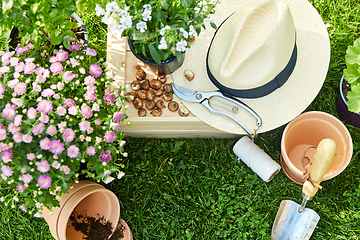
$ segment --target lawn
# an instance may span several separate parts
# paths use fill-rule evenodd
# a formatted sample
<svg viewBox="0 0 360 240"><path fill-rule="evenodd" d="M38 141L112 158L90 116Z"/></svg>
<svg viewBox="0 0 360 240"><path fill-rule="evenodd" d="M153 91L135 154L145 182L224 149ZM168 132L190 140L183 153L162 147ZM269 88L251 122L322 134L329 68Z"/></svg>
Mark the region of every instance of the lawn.
<svg viewBox="0 0 360 240"><path fill-rule="evenodd" d="M243 163L238 161L232 151L232 147L238 139L159 139L127 138L126 151L130 154L125 162L126 176L106 186L118 196L121 206L121 216L129 225L136 240L161 239L270 239L272 225L281 201L287 199L301 203L301 186L289 180L282 170L269 184L263 181ZM316 240L329 239L360 239L360 130L346 124L352 136L354 145L353 158L349 165L339 176L322 183L323 188L307 206L317 212L321 218L311 238ZM360 36L360 6L357 0L311 0L328 27L331 44L331 60L328 74L320 93L306 111L324 111L337 117L335 104L339 93L339 83L345 63L344 57L347 46ZM27 214L0 203L0 239L53 239L44 220L31 217ZM89 46L99 52L99 57L106 59L106 28L94 14L80 13L89 31ZM274 160L279 161L281 136L285 126L269 132L260 134L254 142L267 152Z"/></svg>

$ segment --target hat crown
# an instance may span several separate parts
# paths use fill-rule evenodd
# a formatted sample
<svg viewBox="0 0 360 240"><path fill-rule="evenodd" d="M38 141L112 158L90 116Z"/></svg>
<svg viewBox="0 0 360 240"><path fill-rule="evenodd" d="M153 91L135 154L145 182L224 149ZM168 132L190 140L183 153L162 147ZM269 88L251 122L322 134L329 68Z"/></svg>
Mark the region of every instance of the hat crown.
<svg viewBox="0 0 360 240"><path fill-rule="evenodd" d="M295 25L290 11L287 5L277 0L265 0L238 10L225 21L218 30L213 40L209 53L209 69L218 82L226 87L234 89L246 89L258 87L263 85L275 78L285 67L291 58L295 43Z"/></svg>

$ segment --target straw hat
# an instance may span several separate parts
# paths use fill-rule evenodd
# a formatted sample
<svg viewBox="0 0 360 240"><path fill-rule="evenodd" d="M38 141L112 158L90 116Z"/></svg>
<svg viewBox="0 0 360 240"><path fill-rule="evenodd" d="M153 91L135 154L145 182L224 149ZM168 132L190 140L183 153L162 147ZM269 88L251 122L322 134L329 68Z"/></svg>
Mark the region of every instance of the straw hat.
<svg viewBox="0 0 360 240"><path fill-rule="evenodd" d="M317 11L307 0L260 0L256 1L250 0L221 0L215 9L215 13L211 17L218 27L217 31L209 27L200 34L187 50L185 60L182 66L173 73L173 79L175 84L195 90L207 92L218 90L237 98L255 111L261 117L263 124L257 132L265 132L276 128L290 121L306 109L314 99L323 85L328 69L330 58L330 44L326 27ZM244 130L238 125L227 117L210 113L202 104L183 101L184 105L201 120L218 129L235 134L245 134ZM256 119L244 109L232 115L250 129L256 129ZM184 73L187 68L194 72L195 77L191 82L185 78ZM224 111L221 102L217 103L219 99L215 99L210 102L211 106L218 110Z"/></svg>

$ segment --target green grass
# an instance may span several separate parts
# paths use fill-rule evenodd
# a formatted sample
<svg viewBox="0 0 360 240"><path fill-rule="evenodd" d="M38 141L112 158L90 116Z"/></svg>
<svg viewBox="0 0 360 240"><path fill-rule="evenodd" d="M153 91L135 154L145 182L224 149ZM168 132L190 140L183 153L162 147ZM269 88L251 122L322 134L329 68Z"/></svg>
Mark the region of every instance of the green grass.
<svg viewBox="0 0 360 240"><path fill-rule="evenodd" d="M301 186L290 181L282 171L269 183L264 182L246 166L242 162L238 163L231 149L237 139L138 139L128 138L126 148L129 154L126 164L126 175L123 179L114 181L106 187L115 192L121 202L121 217L126 220L137 240L160 239L270 239L271 228L281 200L289 199L301 203ZM312 238L316 240L360 239L360 130L346 124L352 136L354 145L353 158L349 165L339 176L322 183L323 188L307 206L317 212L321 217ZM339 83L345 63L344 58L347 46L360 36L360 7L358 1L350 0L311 0L325 21L331 25L328 29L331 43L332 53L329 71L322 90L307 110L325 111L337 117L335 104L339 91ZM0 239L52 239L45 221L33 218L19 211L0 204ZM106 58L106 28L96 16L83 13L81 16L86 24L90 35L89 46L97 50L101 58ZM269 132L260 134L256 140L256 144L266 151L277 162L280 155L280 143L284 126Z"/></svg>

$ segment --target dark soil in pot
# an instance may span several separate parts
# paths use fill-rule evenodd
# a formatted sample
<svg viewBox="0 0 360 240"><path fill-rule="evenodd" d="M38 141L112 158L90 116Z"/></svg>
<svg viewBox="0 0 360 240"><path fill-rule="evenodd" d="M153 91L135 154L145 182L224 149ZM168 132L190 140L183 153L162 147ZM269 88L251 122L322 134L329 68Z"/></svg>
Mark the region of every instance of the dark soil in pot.
<svg viewBox="0 0 360 240"><path fill-rule="evenodd" d="M351 90L351 86L344 78L344 81L342 83L342 91L344 98L345 96L346 101L348 101L347 96L348 92L352 91Z"/></svg>

